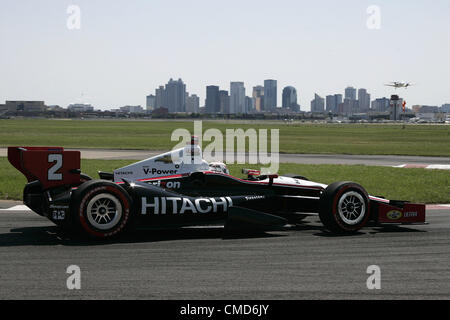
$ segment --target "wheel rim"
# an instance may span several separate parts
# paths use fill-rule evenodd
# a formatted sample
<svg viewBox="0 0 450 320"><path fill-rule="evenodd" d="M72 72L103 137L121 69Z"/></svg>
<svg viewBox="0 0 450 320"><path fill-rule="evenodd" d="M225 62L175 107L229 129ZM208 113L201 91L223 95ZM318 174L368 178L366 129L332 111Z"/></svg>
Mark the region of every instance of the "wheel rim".
<svg viewBox="0 0 450 320"><path fill-rule="evenodd" d="M363 197L360 193L353 191L349 191L351 192L344 193L341 197L338 204L338 212L339 216L342 220L344 222L349 225L355 225L359 223L364 219L366 210L366 204Z"/></svg>
<svg viewBox="0 0 450 320"><path fill-rule="evenodd" d="M106 193L102 193L97 195L90 200L87 206L87 217L90 224L94 227L100 230L107 230L112 228L116 226L120 220L122 216L122 206L119 200L114 196L110 194Z"/></svg>

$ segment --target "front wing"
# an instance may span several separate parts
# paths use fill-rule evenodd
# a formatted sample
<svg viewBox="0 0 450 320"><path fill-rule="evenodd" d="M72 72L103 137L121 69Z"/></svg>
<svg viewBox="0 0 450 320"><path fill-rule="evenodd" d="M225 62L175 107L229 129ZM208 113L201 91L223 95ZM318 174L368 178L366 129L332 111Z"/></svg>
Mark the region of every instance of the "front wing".
<svg viewBox="0 0 450 320"><path fill-rule="evenodd" d="M411 203L403 201L388 200L372 197L370 197L371 201L371 209L374 214L372 216L374 221L381 224L416 224L425 223L425 216L426 206L422 204Z"/></svg>

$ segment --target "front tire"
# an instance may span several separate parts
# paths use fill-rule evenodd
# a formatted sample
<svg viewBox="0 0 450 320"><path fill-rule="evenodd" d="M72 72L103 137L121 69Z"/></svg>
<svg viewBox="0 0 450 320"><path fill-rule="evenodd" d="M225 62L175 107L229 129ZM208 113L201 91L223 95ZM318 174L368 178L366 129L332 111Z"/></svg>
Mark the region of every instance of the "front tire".
<svg viewBox="0 0 450 320"><path fill-rule="evenodd" d="M358 184L353 182L337 182L328 186L324 191L320 200L320 208L319 217L324 226L329 230L336 233L352 233L357 231L366 225L370 215L369 200L368 195L364 188Z"/></svg>
<svg viewBox="0 0 450 320"><path fill-rule="evenodd" d="M109 238L117 235L123 231L129 223L131 211L131 199L125 190L118 185L109 181L101 180L92 180L82 184L74 193L72 197L72 214L82 231L95 238Z"/></svg>

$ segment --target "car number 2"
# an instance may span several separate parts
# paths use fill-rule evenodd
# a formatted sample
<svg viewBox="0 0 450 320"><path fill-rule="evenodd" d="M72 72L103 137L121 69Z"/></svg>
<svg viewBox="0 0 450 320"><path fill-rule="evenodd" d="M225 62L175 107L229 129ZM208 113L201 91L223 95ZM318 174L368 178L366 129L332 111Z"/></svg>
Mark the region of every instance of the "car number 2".
<svg viewBox="0 0 450 320"><path fill-rule="evenodd" d="M61 154L49 154L48 157L48 162L50 163L54 163L54 165L48 169L48 181L58 181L62 180L62 174L56 172L62 167L63 163L63 155Z"/></svg>

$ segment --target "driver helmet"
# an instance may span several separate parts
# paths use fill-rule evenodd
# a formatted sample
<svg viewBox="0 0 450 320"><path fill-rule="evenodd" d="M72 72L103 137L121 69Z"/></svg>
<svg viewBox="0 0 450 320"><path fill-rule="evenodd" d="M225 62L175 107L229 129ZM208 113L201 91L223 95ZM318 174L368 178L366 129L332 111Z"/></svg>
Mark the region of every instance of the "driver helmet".
<svg viewBox="0 0 450 320"><path fill-rule="evenodd" d="M210 163L209 164L209 169L214 172L224 173L226 174L230 174L228 169L226 165L224 163L220 162L212 162Z"/></svg>

